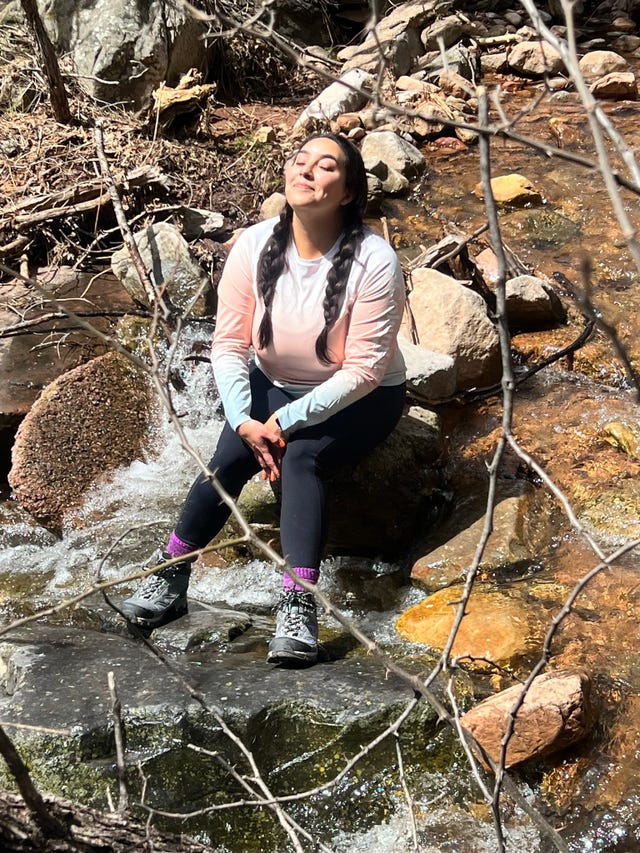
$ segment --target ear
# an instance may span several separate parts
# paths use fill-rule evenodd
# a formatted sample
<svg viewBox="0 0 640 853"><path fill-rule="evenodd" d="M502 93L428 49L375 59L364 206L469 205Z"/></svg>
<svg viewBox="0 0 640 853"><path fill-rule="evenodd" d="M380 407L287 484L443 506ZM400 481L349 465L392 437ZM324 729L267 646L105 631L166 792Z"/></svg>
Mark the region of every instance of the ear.
<svg viewBox="0 0 640 853"><path fill-rule="evenodd" d="M340 203L342 207L350 203L355 197L355 193L351 192L346 192L343 198Z"/></svg>

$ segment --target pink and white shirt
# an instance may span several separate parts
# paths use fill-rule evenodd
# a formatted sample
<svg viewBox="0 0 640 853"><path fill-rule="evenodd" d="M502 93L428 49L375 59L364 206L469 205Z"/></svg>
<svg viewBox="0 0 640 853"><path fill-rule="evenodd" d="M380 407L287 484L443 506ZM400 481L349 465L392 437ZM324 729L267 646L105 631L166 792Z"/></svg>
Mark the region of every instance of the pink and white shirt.
<svg viewBox="0 0 640 853"><path fill-rule="evenodd" d="M397 385L405 380L405 366L397 345L397 334L404 310L405 288L400 265L392 247L367 227L352 264L338 319L328 334L328 349L331 365L322 364L315 354L315 341L324 327L323 305L327 275L339 246L339 241L322 257L311 260L301 259L292 240L287 250L284 269L277 283L271 310L273 336L268 348L259 348L258 331L264 312L263 302L257 291L257 267L259 256L277 221L274 217L251 227L241 234L229 253L218 288L218 311L212 353L214 374L229 425L234 429L250 418L251 400L248 365L250 348L254 348L256 364L273 383L295 396L294 400L277 411L278 422L285 433L317 424L364 396L378 385Z"/></svg>

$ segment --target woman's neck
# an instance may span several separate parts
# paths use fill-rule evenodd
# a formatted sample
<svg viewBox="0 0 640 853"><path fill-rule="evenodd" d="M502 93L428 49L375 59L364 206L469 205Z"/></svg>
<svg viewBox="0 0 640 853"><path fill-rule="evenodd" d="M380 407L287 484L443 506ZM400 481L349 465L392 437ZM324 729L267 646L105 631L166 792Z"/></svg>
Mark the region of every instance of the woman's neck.
<svg viewBox="0 0 640 853"><path fill-rule="evenodd" d="M342 218L336 218L335 214L326 220L320 221L314 217L313 221L294 213L292 221L292 235L298 255L303 259L308 260L316 259L326 254L336 242L343 228Z"/></svg>

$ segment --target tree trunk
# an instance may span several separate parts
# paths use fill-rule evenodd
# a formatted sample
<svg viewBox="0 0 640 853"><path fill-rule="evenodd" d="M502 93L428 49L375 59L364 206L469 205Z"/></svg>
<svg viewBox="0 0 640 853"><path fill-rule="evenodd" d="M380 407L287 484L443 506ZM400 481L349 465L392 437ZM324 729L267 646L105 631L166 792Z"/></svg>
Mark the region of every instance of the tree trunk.
<svg viewBox="0 0 640 853"><path fill-rule="evenodd" d="M21 0L21 4L25 13L28 23L35 36L38 45L40 49L49 86L52 107L56 120L61 123L67 124L72 120L66 92L54 48L44 26L38 10L36 0Z"/></svg>

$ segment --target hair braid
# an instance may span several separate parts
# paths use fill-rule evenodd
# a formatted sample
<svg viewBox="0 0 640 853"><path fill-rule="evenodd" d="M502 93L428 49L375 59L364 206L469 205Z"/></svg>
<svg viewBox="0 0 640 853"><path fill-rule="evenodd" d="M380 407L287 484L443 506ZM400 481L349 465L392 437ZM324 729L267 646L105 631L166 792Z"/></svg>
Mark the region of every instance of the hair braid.
<svg viewBox="0 0 640 853"><path fill-rule="evenodd" d="M331 363L327 346L329 332L335 323L339 313L358 244L362 237L363 224L360 217L351 217L346 221L342 238L331 268L327 276L327 283L323 305L325 325L322 331L316 340L315 349L319 360L327 365Z"/></svg>
<svg viewBox="0 0 640 853"><path fill-rule="evenodd" d="M264 308L264 314L258 331L260 348L264 349L270 344L273 334L271 315L271 308L275 293L276 283L283 270L285 263L285 254L291 235L291 227L293 212L291 207L287 204L274 228L273 232L264 247L259 257L257 270L258 280L258 290L262 297Z"/></svg>

